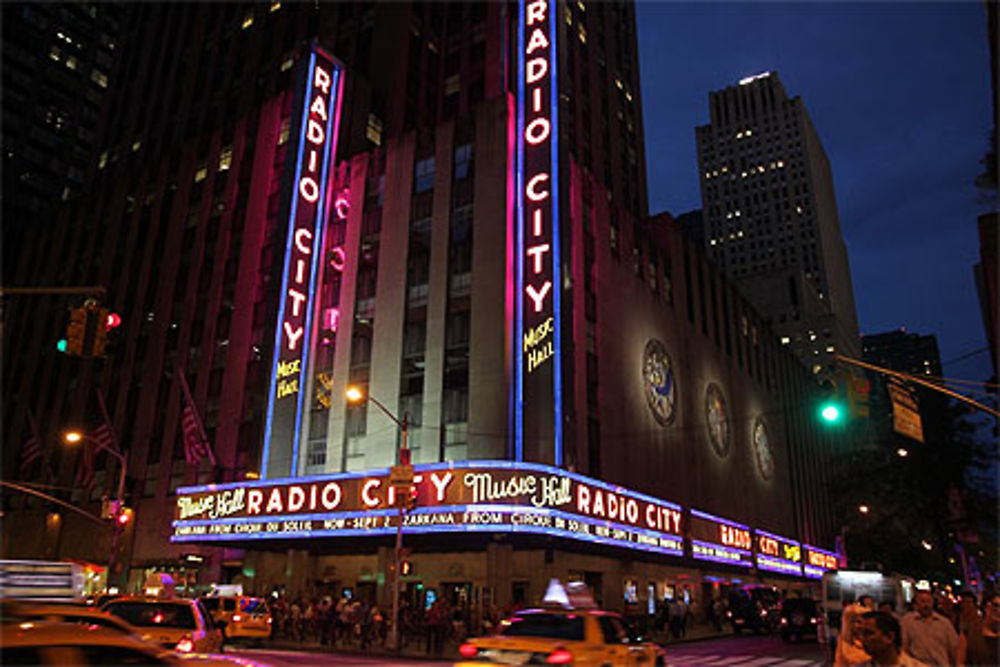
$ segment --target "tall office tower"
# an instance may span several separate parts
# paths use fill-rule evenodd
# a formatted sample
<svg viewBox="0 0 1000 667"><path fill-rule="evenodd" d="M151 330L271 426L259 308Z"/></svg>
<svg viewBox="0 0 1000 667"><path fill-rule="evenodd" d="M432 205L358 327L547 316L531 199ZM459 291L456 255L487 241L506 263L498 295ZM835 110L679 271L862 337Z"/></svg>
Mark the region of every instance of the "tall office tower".
<svg viewBox="0 0 1000 667"><path fill-rule="evenodd" d="M420 504L405 528L421 574L405 586L415 606L421 590L499 606L540 593L547 564L564 569L599 543L624 550L588 562L590 582L637 554L651 559L624 578L608 573L604 598L619 608L634 593L654 602L683 580L687 556L680 503L700 508L700 565L734 561L754 569L750 524L788 537L788 549L765 554L763 569L802 572L802 564L771 557L806 553L798 542L828 543L830 519L822 492L822 440L805 415L809 378L752 308L667 221L644 221L646 190L634 5L531 0L505 3L129 4L122 59L93 192L60 212L46 256L30 264L32 283L103 284L106 304L124 318L102 358L68 358L55 350L71 302L51 299L11 307L5 358L17 361L12 392L22 397L4 424L6 443L30 437L30 406L64 487L85 457L54 441L59 428L102 424L94 389L101 389L128 460L128 498L137 516L113 578L134 589L153 568L172 570L183 581L239 579L260 592L305 590L324 578L386 603L398 489L386 477L407 438ZM67 518L59 539L31 531L41 509L28 504L4 515L5 551L48 550L99 563L108 553L101 541L80 539L89 527ZM192 403L201 417L216 460L192 461L182 425ZM115 469L99 453L96 489L76 489L69 499L92 509ZM346 386L360 385L372 400L348 406ZM18 468L18 448L5 448L5 471Z"/></svg>
<svg viewBox="0 0 1000 667"><path fill-rule="evenodd" d="M766 73L742 79L738 84L709 94L710 123L696 129L704 220L704 238L712 261L734 280L768 317L775 331L815 373L828 370L830 351L856 356L859 352L857 316L847 254L841 233L829 161L800 97L789 98L776 73Z"/></svg>
<svg viewBox="0 0 1000 667"><path fill-rule="evenodd" d="M117 53L122 6L117 4L79 3L57 4L17 2L3 5L3 98L2 102L3 186L3 283L11 287L18 262L26 259L25 244L38 236L37 231L49 225L59 204L82 194L92 173L102 106Z"/></svg>

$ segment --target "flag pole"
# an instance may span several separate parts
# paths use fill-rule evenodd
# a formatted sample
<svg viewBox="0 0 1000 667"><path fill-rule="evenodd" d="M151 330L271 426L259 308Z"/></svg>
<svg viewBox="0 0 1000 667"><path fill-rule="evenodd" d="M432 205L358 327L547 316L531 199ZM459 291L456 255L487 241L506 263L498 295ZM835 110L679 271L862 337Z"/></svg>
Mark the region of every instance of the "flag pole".
<svg viewBox="0 0 1000 667"><path fill-rule="evenodd" d="M198 434L207 450L208 457L213 467L218 465L211 443L209 443L203 422L197 409L191 394L189 386L186 380L186 376L182 368L178 367L177 371L179 375L184 398L188 407L191 410L197 426Z"/></svg>

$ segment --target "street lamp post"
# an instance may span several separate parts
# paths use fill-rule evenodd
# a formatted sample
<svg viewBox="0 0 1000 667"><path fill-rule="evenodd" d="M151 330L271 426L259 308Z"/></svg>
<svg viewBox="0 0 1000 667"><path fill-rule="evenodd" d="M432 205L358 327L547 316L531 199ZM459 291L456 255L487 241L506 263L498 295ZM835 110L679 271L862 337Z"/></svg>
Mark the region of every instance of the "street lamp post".
<svg viewBox="0 0 1000 667"><path fill-rule="evenodd" d="M127 459L123 454L113 449L103 446L100 442L89 436L76 431L69 431L64 436L64 441L70 444L75 444L85 440L97 446L98 450L102 449L118 459L120 468L116 499L118 503L118 509L113 518L111 547L109 557L108 572L105 585L110 588L110 583L114 570L119 539L122 526L118 521L124 509L124 488L127 469Z"/></svg>
<svg viewBox="0 0 1000 667"><path fill-rule="evenodd" d="M400 637L399 626L399 602L401 582L401 565L402 537L404 517L404 499L397 494L398 516L395 544L391 623L388 641L390 650L398 650ZM402 419L398 418L373 396L366 394L356 387L350 387L344 392L349 402L356 403L366 400L374 404L400 428L400 439L399 456L400 464L410 466L410 454L407 441L408 423L408 416L405 412Z"/></svg>

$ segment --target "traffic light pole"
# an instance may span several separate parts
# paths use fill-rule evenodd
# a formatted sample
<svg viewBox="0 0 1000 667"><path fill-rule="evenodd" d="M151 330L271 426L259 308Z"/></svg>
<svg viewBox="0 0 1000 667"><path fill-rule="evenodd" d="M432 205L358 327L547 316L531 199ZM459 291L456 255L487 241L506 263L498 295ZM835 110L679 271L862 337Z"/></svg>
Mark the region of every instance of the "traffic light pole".
<svg viewBox="0 0 1000 667"><path fill-rule="evenodd" d="M895 377L916 383L954 398L972 406L979 410L986 412L1000 419L1000 412L954 391L928 381L916 376L885 368L838 354L834 354L833 358L838 361L886 375Z"/></svg>
<svg viewBox="0 0 1000 667"><path fill-rule="evenodd" d="M103 450L118 459L120 466L120 471L116 496L117 504L117 510L112 518L112 532L108 568L106 579L106 587L110 589L110 582L114 572L122 527L120 519L124 511L124 490L127 467L127 461L124 454L107 447L102 447L98 441L84 434L83 438L98 447L98 451Z"/></svg>
<svg viewBox="0 0 1000 667"><path fill-rule="evenodd" d="M99 286L77 287L0 287L0 296L17 295L31 295L35 296L54 295L105 295L105 287Z"/></svg>
<svg viewBox="0 0 1000 667"><path fill-rule="evenodd" d="M399 608L399 602L401 582L401 568L402 536L404 517L405 498L397 498L398 508L398 521L395 544L395 562L393 584L392 610L390 634L389 638L390 650L398 651L400 647ZM407 440L408 417L405 413L400 425L401 432L400 461L409 461L409 452Z"/></svg>

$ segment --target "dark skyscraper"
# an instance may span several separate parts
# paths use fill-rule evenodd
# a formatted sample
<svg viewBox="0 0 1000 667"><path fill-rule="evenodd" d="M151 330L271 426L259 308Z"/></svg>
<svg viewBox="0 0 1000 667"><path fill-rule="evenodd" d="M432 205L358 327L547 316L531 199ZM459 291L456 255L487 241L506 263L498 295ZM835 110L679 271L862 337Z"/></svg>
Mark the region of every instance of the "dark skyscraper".
<svg viewBox="0 0 1000 667"><path fill-rule="evenodd" d="M93 172L100 131L100 115L118 51L123 6L109 3L17 3L3 5L3 261L3 283L10 287L18 261L25 259L25 244L50 224L59 204L81 195Z"/></svg>
<svg viewBox="0 0 1000 667"><path fill-rule="evenodd" d="M768 318L775 331L815 373L827 371L831 352L858 356L858 326L848 258L841 232L830 164L801 98L788 96L776 72L749 77L709 96L710 123L696 129L704 220L704 238L711 260L736 282Z"/></svg>

